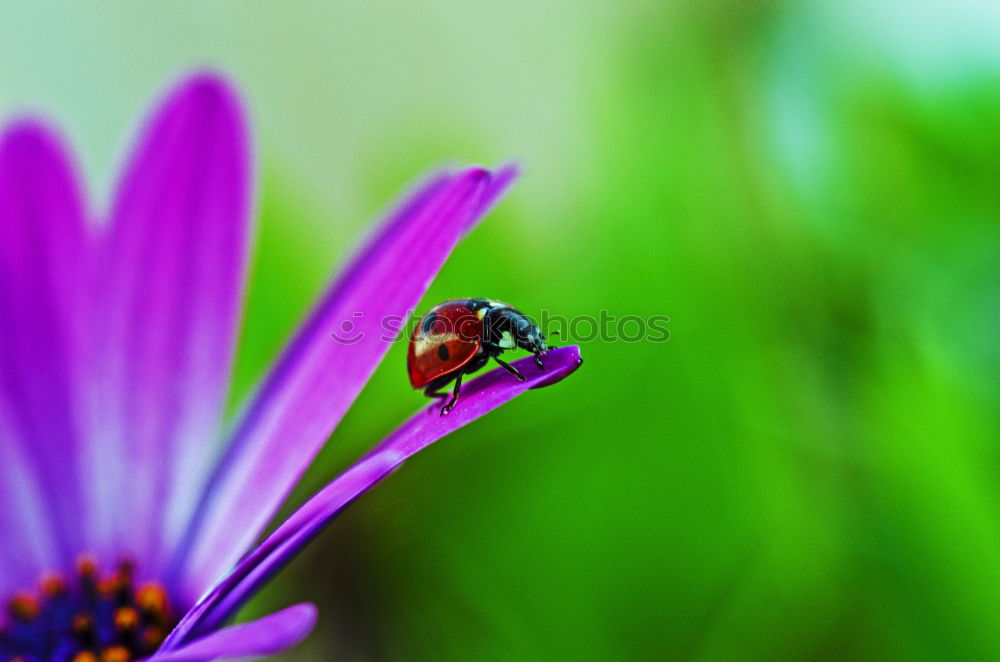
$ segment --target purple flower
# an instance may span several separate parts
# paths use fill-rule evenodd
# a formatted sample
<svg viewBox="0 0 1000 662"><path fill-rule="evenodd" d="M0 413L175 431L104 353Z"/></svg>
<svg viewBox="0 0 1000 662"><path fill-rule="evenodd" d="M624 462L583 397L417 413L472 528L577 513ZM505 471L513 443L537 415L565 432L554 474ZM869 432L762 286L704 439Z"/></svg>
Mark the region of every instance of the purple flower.
<svg viewBox="0 0 1000 662"><path fill-rule="evenodd" d="M529 380L521 383L500 369L468 382L454 411L442 418L432 406L424 408L255 545L263 531L389 348L380 320L403 317L417 302L455 244L491 206L516 177L512 167L493 172L478 168L439 173L418 187L376 231L323 296L233 425L223 428L222 414L240 314L248 252L252 191L248 135L238 99L222 81L208 74L192 77L167 96L145 128L121 176L106 223L90 223L68 156L52 132L31 119L14 124L0 138L0 569L0 598L9 597L7 615L0 618L0 660L113 660L143 657L176 662L271 654L291 646L308 633L317 617L313 605L300 604L247 624L225 626L234 613L341 509L425 446L529 389L551 383L573 372L581 360L575 346L552 351L541 370L528 358L514 363ZM356 343L341 343L330 338L346 319L355 324Z"/></svg>

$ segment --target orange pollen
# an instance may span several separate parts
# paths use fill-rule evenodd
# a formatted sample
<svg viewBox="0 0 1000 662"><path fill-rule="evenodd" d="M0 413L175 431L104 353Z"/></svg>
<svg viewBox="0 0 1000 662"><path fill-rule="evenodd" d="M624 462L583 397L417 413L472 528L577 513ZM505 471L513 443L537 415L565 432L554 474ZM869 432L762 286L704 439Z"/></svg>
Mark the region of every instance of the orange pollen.
<svg viewBox="0 0 1000 662"><path fill-rule="evenodd" d="M88 613L84 612L74 615L72 622L72 629L73 633L78 635L87 633L93 628L93 617Z"/></svg>
<svg viewBox="0 0 1000 662"><path fill-rule="evenodd" d="M123 646L113 646L104 649L101 653L100 662L129 662L131 655L128 649Z"/></svg>
<svg viewBox="0 0 1000 662"><path fill-rule="evenodd" d="M152 626L147 628L143 635L143 644L147 649L152 650L158 649L165 639L167 634L165 630L156 626Z"/></svg>
<svg viewBox="0 0 1000 662"><path fill-rule="evenodd" d="M80 557L77 562L77 572L80 577L92 577L96 575L97 569L97 563L95 558L86 555Z"/></svg>
<svg viewBox="0 0 1000 662"><path fill-rule="evenodd" d="M114 612L114 620L115 628L120 631L127 631L136 628L140 622L140 617L137 611L132 607L121 607Z"/></svg>
<svg viewBox="0 0 1000 662"><path fill-rule="evenodd" d="M148 583L139 589L136 595L136 602L140 609L151 614L165 614L168 610L168 603L167 594L164 588L160 585L156 583Z"/></svg>
<svg viewBox="0 0 1000 662"><path fill-rule="evenodd" d="M46 597L51 598L62 595L68 590L65 581L59 575L49 574L43 578L42 585L42 590Z"/></svg>
<svg viewBox="0 0 1000 662"><path fill-rule="evenodd" d="M39 607L38 603L33 597L26 595L19 595L14 597L10 603L9 610L12 617L22 621L32 621L39 615Z"/></svg>

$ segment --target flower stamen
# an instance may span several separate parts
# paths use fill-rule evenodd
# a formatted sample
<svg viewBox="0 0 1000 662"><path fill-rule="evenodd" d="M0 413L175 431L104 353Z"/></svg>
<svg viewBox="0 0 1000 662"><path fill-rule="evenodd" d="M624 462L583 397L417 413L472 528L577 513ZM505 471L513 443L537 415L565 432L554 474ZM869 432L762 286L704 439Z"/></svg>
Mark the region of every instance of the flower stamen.
<svg viewBox="0 0 1000 662"><path fill-rule="evenodd" d="M57 574L46 575L42 580L37 594L23 593L14 596L7 604L7 622L0 625L0 660L68 660L72 662L127 662L148 656L155 652L176 622L171 610L167 592L161 584L151 583L135 588L133 563L121 561L110 574L102 576L94 559L86 558L78 563L75 582L67 582Z"/></svg>

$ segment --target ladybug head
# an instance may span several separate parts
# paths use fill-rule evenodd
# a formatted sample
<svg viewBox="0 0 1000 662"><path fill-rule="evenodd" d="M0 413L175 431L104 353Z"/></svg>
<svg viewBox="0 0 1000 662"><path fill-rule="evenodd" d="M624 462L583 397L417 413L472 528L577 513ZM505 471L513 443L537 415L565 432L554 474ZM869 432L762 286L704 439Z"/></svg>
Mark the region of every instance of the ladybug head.
<svg viewBox="0 0 1000 662"><path fill-rule="evenodd" d="M491 309L484 318L484 340L502 349L509 349L520 348L537 355L545 354L549 348L545 341L545 337L537 325L521 312L509 307Z"/></svg>
<svg viewBox="0 0 1000 662"><path fill-rule="evenodd" d="M523 349L534 354L545 354L549 348L545 341L545 336L538 327L529 320L527 328L524 329L522 334L517 337L517 345Z"/></svg>

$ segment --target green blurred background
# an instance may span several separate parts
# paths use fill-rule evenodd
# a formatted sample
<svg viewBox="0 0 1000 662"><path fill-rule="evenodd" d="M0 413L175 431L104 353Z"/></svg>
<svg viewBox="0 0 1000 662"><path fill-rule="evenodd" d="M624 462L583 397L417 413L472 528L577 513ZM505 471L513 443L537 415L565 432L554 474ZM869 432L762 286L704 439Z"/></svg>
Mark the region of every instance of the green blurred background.
<svg viewBox="0 0 1000 662"><path fill-rule="evenodd" d="M512 301L528 313L670 315L671 340L665 343L587 342L583 370L556 387L528 394L428 450L350 508L247 610L248 615L303 599L322 605L316 632L286 660L849 660L1000 659L1000 345L1000 8L993 3L717 2L380 2L7 4L0 14L0 113L39 109L66 128L99 210L139 118L168 82L193 66L218 66L241 86L252 113L260 167L258 241L233 402L245 396L326 280L381 209L416 177L443 162L522 162L525 176L507 199L455 252L422 303L480 294ZM392 351L294 496L299 502L425 402L406 382L400 345Z"/></svg>

